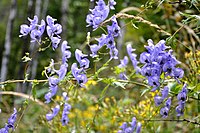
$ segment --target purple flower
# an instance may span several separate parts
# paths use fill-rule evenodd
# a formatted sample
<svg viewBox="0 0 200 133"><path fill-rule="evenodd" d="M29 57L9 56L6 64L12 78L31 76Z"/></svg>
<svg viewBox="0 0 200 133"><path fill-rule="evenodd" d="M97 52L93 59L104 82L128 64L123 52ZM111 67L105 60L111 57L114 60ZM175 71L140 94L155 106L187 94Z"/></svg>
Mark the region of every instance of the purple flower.
<svg viewBox="0 0 200 133"><path fill-rule="evenodd" d="M150 91L155 91L160 85L160 81L159 83L160 77L158 76L152 76L148 77L148 83L149 85L155 87Z"/></svg>
<svg viewBox="0 0 200 133"><path fill-rule="evenodd" d="M120 64L117 66L120 68L125 68L127 66L128 62L128 58L129 57L125 56L124 57L121 61L120 59ZM122 79L123 80L127 80L126 73L125 72L121 72L119 76L121 80Z"/></svg>
<svg viewBox="0 0 200 133"><path fill-rule="evenodd" d="M23 34L18 36L20 37L25 36L29 34L31 30L29 26L25 24L22 24L20 27L20 33Z"/></svg>
<svg viewBox="0 0 200 133"><path fill-rule="evenodd" d="M167 107L163 107L162 109L161 107L160 113L163 118L167 118L168 116L169 109Z"/></svg>
<svg viewBox="0 0 200 133"><path fill-rule="evenodd" d="M30 35L31 39L31 42L38 42L36 41L40 42L41 40L42 32L39 30L35 29L33 30L32 30Z"/></svg>
<svg viewBox="0 0 200 133"><path fill-rule="evenodd" d="M94 30L95 29L99 26L100 23L104 21L107 17L109 13L109 7L105 4L104 0L99 0L97 3L96 1L97 5L94 9L90 9L90 11L91 13L87 15L86 20L86 22L89 24L86 26L92 26Z"/></svg>
<svg viewBox="0 0 200 133"><path fill-rule="evenodd" d="M187 84L184 84L183 88L182 89L177 96L177 98L180 102L185 103L187 98Z"/></svg>
<svg viewBox="0 0 200 133"><path fill-rule="evenodd" d="M0 133L9 133L9 127L6 125L5 127L0 129Z"/></svg>
<svg viewBox="0 0 200 133"><path fill-rule="evenodd" d="M183 115L184 113L184 111L185 103L181 102L179 102L179 104L176 108L177 116L179 117Z"/></svg>
<svg viewBox="0 0 200 133"><path fill-rule="evenodd" d="M46 117L47 121L51 121L58 113L60 109L60 106L58 105L57 104L55 108L52 108L52 113L50 113L46 114Z"/></svg>
<svg viewBox="0 0 200 133"><path fill-rule="evenodd" d="M62 59L62 64L66 63L67 60L71 57L71 53L69 49L70 49L70 46L66 45L68 44L67 41L63 41L62 45L61 45Z"/></svg>
<svg viewBox="0 0 200 133"><path fill-rule="evenodd" d="M140 70L141 69L137 66L138 62L136 58L138 56L134 53L132 52L136 50L132 48L131 44L128 44L126 48L127 48L127 52L132 62L133 67L135 68L136 72L139 72Z"/></svg>
<svg viewBox="0 0 200 133"><path fill-rule="evenodd" d="M150 57L151 59L151 55L149 53L145 52L144 52L140 54L140 62L144 64L146 63L150 63L151 61Z"/></svg>
<svg viewBox="0 0 200 133"><path fill-rule="evenodd" d="M134 131L134 130L136 127L137 122L135 117L133 117L132 120L133 121L129 123L133 131Z"/></svg>
<svg viewBox="0 0 200 133"><path fill-rule="evenodd" d="M77 63L73 63L71 66L72 75L76 78L80 73L81 71L82 73L82 69L80 69L77 67Z"/></svg>
<svg viewBox="0 0 200 133"><path fill-rule="evenodd" d="M8 123L5 124L4 128L2 128L0 129L0 133L9 133L9 128L13 128L11 129L14 130L14 125L16 121L17 117L17 111L15 107L14 110L13 114L11 114L11 115L8 119Z"/></svg>
<svg viewBox="0 0 200 133"><path fill-rule="evenodd" d="M49 92L45 94L45 101L46 99L45 103L50 103L51 102L52 94L53 93Z"/></svg>
<svg viewBox="0 0 200 133"><path fill-rule="evenodd" d="M71 109L71 105L67 103L65 103L64 105L63 114L62 112L62 117L61 121L63 126L68 124L69 120L68 116L69 112Z"/></svg>
<svg viewBox="0 0 200 133"><path fill-rule="evenodd" d="M162 91L162 97L163 99L167 98L169 91L169 89L166 85Z"/></svg>
<svg viewBox="0 0 200 133"><path fill-rule="evenodd" d="M123 122L122 126L119 127L123 130L119 130L118 133L125 133L126 127L127 129L128 125L126 122Z"/></svg>
<svg viewBox="0 0 200 133"><path fill-rule="evenodd" d="M61 25L57 23L58 24L54 24L56 20L57 19L55 19L48 15L46 18L47 24L48 24L46 28L47 29L47 33L51 40L53 49L54 50L58 47L58 43L59 44L61 40L59 34L61 34L62 30L62 26Z"/></svg>
<svg viewBox="0 0 200 133"><path fill-rule="evenodd" d="M89 55L93 58L97 56L97 54L98 50L102 47L96 44L92 44L94 45L90 45L90 49L92 53L92 54Z"/></svg>
<svg viewBox="0 0 200 133"><path fill-rule="evenodd" d="M57 78L53 77L50 77L48 78L50 91L51 92L51 96L54 96L56 94L58 87L59 80Z"/></svg>
<svg viewBox="0 0 200 133"><path fill-rule="evenodd" d="M114 48L110 48L110 53L109 51L110 55L110 58L113 59L118 59L118 50L115 46Z"/></svg>
<svg viewBox="0 0 200 133"><path fill-rule="evenodd" d="M133 133L135 129L135 127L136 129L136 133L140 133L141 129L141 125L142 126L140 122L136 123L136 122L136 118L134 116L132 119L132 122L129 122L130 126L127 126L129 125L125 122L121 125L123 126L119 126L121 127L119 128L123 130L119 130L118 133ZM136 125L137 123L137 129L136 126Z"/></svg>
<svg viewBox="0 0 200 133"><path fill-rule="evenodd" d="M120 61L120 65L118 65L119 68L123 68L127 66L128 62L128 57L127 56L123 56L125 57L121 60Z"/></svg>
<svg viewBox="0 0 200 133"><path fill-rule="evenodd" d="M139 122L138 122L136 130L136 133L140 133L141 131L142 124Z"/></svg>
<svg viewBox="0 0 200 133"><path fill-rule="evenodd" d="M63 92L63 97L65 101L64 108L63 107L62 117L61 121L63 126L68 124L69 120L68 116L69 112L71 109L71 105L67 103L68 97L67 98L67 93L65 92Z"/></svg>
<svg viewBox="0 0 200 133"><path fill-rule="evenodd" d="M33 19L28 18L28 19L30 23L30 30L36 29L34 28L37 26L38 22L38 17L35 15Z"/></svg>
<svg viewBox="0 0 200 133"><path fill-rule="evenodd" d="M36 16L34 16L34 19L32 19L28 18L28 19L30 22L30 26L26 25L27 24L22 24L20 27L20 31L21 35L18 36L20 37L25 36L29 34L30 32L31 42L37 42L35 41L39 42L41 41L41 37L45 30L45 26L46 24L44 20L41 20L41 24L39 26L38 23L38 17Z"/></svg>
<svg viewBox="0 0 200 133"><path fill-rule="evenodd" d="M112 35L107 35L106 38L106 42L105 42L107 46L107 48L111 49L115 47L115 43L114 38Z"/></svg>
<svg viewBox="0 0 200 133"><path fill-rule="evenodd" d="M120 28L118 24L115 16L114 15L111 19L112 21L112 25L111 26L107 26L108 34L112 35L114 37L118 37L120 34Z"/></svg>
<svg viewBox="0 0 200 133"><path fill-rule="evenodd" d="M57 73L59 77L59 81L64 79L65 75L66 75L67 71L68 64L66 63L65 63L61 65L59 70L56 71L56 73Z"/></svg>
<svg viewBox="0 0 200 133"><path fill-rule="evenodd" d="M166 102L165 101L165 105L169 110L171 106L171 98L168 98Z"/></svg>
<svg viewBox="0 0 200 133"><path fill-rule="evenodd" d="M115 4L116 6L116 2L113 0L109 0L109 6L111 10L112 10L116 9L114 7Z"/></svg>
<svg viewBox="0 0 200 133"><path fill-rule="evenodd" d="M76 60L79 62L80 66L81 67L85 69L90 67L89 66L90 61L86 58L88 56L84 54L83 55L82 51L81 51L78 49L76 49L75 54Z"/></svg>
<svg viewBox="0 0 200 133"><path fill-rule="evenodd" d="M85 88L84 84L88 81L87 78L87 76L82 72L84 72L83 69L80 69L78 68L76 63L73 63L71 67L72 74L76 79L78 83L80 86Z"/></svg>
<svg viewBox="0 0 200 133"><path fill-rule="evenodd" d="M14 112L10 117L8 120L7 128L8 127L14 129L14 124L17 118L17 112L16 108L14 108Z"/></svg>
<svg viewBox="0 0 200 133"><path fill-rule="evenodd" d="M95 39L97 40L100 47L104 46L105 43L106 45L107 41L107 35L104 34L103 33L99 39Z"/></svg>
<svg viewBox="0 0 200 133"><path fill-rule="evenodd" d="M52 35L51 39L52 45L53 50L57 49L59 44L61 40L59 37L53 37Z"/></svg>
<svg viewBox="0 0 200 133"><path fill-rule="evenodd" d="M163 98L160 96L156 95L154 98L155 105L158 106L163 102Z"/></svg>

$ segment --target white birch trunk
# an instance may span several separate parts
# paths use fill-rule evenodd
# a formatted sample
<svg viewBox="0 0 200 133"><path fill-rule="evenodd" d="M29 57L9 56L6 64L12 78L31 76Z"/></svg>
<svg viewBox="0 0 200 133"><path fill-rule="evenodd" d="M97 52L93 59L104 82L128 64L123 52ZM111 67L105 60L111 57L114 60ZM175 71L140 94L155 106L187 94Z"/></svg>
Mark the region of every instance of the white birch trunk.
<svg viewBox="0 0 200 133"><path fill-rule="evenodd" d="M13 23L16 15L17 7L17 2L16 0L12 0L11 5L11 7L9 16L6 30L5 43L5 51L3 53L1 72L1 81L5 81L7 76L8 68L9 57L10 55L11 47L12 39L11 41L12 35Z"/></svg>

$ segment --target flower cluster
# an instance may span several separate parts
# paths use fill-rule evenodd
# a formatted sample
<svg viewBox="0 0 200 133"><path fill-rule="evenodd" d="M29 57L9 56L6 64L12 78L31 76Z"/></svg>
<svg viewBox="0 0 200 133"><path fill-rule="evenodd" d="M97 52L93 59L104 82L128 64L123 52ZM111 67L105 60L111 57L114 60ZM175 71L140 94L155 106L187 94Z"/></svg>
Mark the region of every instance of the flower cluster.
<svg viewBox="0 0 200 133"><path fill-rule="evenodd" d="M50 16L48 15L46 18L47 24L48 24L46 28L47 29L47 33L52 43L52 46L54 50L57 48L59 43L60 43L61 39L62 38L58 35L61 34L62 30L62 26L61 25L57 23L55 24L56 19L54 19Z"/></svg>
<svg viewBox="0 0 200 133"><path fill-rule="evenodd" d="M184 111L185 104L187 97L187 92L188 92L187 88L187 84L184 84L183 88L182 89L177 96L177 98L179 102L178 101L178 106L176 108L177 115L178 117L182 115L183 115Z"/></svg>
<svg viewBox="0 0 200 133"><path fill-rule="evenodd" d="M77 63L73 63L71 67L71 70L73 75L77 81L78 83L81 87L85 87L84 85L87 81L88 79L87 78L85 69L89 68L89 64L90 62L87 58L86 59L87 55L82 53L83 52L78 49L76 49L75 54L76 60L78 61L80 68L78 68Z"/></svg>
<svg viewBox="0 0 200 133"><path fill-rule="evenodd" d="M165 103L165 107L161 108L160 113L163 118L167 118L168 117L168 113L170 109L171 105L171 98L168 98L166 102Z"/></svg>
<svg viewBox="0 0 200 133"><path fill-rule="evenodd" d="M0 133L9 133L9 130L11 127L13 131L14 129L14 123L16 122L17 116L17 111L14 107L14 112L10 117L8 120L8 123L5 124L5 127L0 129Z"/></svg>
<svg viewBox="0 0 200 133"><path fill-rule="evenodd" d="M70 46L67 45L67 41L63 41L61 48L62 56L62 63L59 70L55 70L54 67L54 63L53 59L49 69L48 69L50 74L51 71L51 73L55 73L57 74L48 78L49 84L49 92L45 95L46 103L49 103L50 102L52 97L55 96L58 89L58 83L62 80L63 80L67 72L67 68L68 66L67 62L68 60L71 56L71 52L69 50Z"/></svg>
<svg viewBox="0 0 200 133"><path fill-rule="evenodd" d="M64 101L65 99L64 108L62 113L62 117L61 121L63 126L68 124L69 120L68 116L69 112L71 109L71 105L67 103L68 97L67 98L67 94L65 91L63 94Z"/></svg>
<svg viewBox="0 0 200 133"><path fill-rule="evenodd" d="M46 117L47 121L50 121L59 113L60 107L59 105L56 105L55 108L52 108L52 113L50 113L46 114Z"/></svg>
<svg viewBox="0 0 200 133"><path fill-rule="evenodd" d="M41 20L41 24L39 26L38 21L38 17L36 16L35 15L33 19L28 18L28 19L30 23L30 25L22 24L20 27L20 31L21 35L18 36L20 37L25 36L29 34L30 34L31 40L31 42L36 42L36 41L40 42L41 41L41 37L45 30L45 28L46 24L44 20Z"/></svg>
<svg viewBox="0 0 200 133"><path fill-rule="evenodd" d="M179 81L178 78L182 78L184 74L184 71L180 68L176 68L176 65L180 63L180 62L176 60L176 59L172 54L172 50L166 51L165 50L169 47L165 46L165 41L163 40L159 41L156 45L154 45L152 40L148 40L148 46L145 47L147 51L148 52L145 52L141 53L140 58L140 62L144 64L144 65L141 69L141 74L146 77L147 77L148 81L148 84L153 87L152 91L155 91L160 85L160 77L163 72L164 72L165 76L169 76L174 78Z"/></svg>
<svg viewBox="0 0 200 133"><path fill-rule="evenodd" d="M126 68L126 67L128 63L128 58L129 57L125 56L124 57L121 61L120 59L120 64L117 66L120 68ZM126 74L125 70L123 73L122 71L119 75L120 79L125 80L127 80Z"/></svg>
<svg viewBox="0 0 200 133"><path fill-rule="evenodd" d="M24 24L23 23L20 27L20 31L21 35L19 35L19 37L26 36L29 34L30 34L31 40L31 42L41 42L41 37L43 34L45 30L45 26L46 27L47 33L52 43L52 47L54 51L58 46L61 40L61 37L59 35L62 31L62 27L61 25L57 23L55 24L56 19L55 19L48 15L46 18L47 25L47 27L45 22L42 18L40 26L38 23L38 17L35 15L33 19L28 18L30 25Z"/></svg>
<svg viewBox="0 0 200 133"><path fill-rule="evenodd" d="M134 118L133 116L132 121L133 122L129 122L130 126L128 126L127 122L125 122L122 124L123 125L119 127L122 129L117 132L120 133L133 133L135 129L135 127L136 129L136 133L140 133L141 129L141 125L142 126L140 122L137 123L136 120L135 116ZM136 123L137 125L137 129L136 127Z"/></svg>
<svg viewBox="0 0 200 133"><path fill-rule="evenodd" d="M102 34L102 35L98 40L97 38L98 44L94 44L90 46L90 49L92 53L91 55L92 57L96 57L97 55L97 51L106 44L107 48L110 49L110 58L118 59L118 51L115 44L114 38L119 36L120 34L120 28L118 24L115 16L113 16L111 20L112 20L112 24L111 26L107 26L108 35Z"/></svg>
<svg viewBox="0 0 200 133"><path fill-rule="evenodd" d="M88 24L88 26L92 26L95 30L100 24L100 23L104 21L108 16L110 9L113 9L111 10L115 9L114 6L115 4L116 6L116 2L113 0L109 0L109 2L107 6L104 1L105 0L100 0L96 2L98 4L93 8L95 9L90 9L90 11L91 13L87 15L86 20L86 21Z"/></svg>
<svg viewBox="0 0 200 133"><path fill-rule="evenodd" d="M65 92L63 92L63 96L65 104L64 102L64 108L63 109L61 121L63 126L67 125L69 121L68 115L71 108L71 105L67 103L68 97L67 98L67 93ZM47 121L50 121L59 113L60 109L60 105L56 105L53 109L52 107L52 113L50 113L46 114L46 117Z"/></svg>
<svg viewBox="0 0 200 133"><path fill-rule="evenodd" d="M162 103L165 98L167 98L169 92L169 88L166 86L165 86L162 91L162 93L161 91L162 96L155 95L157 96L154 97L155 105L158 106Z"/></svg>

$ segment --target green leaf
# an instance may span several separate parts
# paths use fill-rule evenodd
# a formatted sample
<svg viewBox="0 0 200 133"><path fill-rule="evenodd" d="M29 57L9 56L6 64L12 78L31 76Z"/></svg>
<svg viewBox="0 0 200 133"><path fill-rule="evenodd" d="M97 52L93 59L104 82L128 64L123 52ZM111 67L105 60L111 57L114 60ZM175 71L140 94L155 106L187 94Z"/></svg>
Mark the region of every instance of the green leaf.
<svg viewBox="0 0 200 133"><path fill-rule="evenodd" d="M149 91L151 90L147 88L143 90L140 96L142 96Z"/></svg>
<svg viewBox="0 0 200 133"><path fill-rule="evenodd" d="M116 81L112 83L114 84L113 85L119 86L120 87L124 89L126 89L125 86L127 83L123 83Z"/></svg>
<svg viewBox="0 0 200 133"><path fill-rule="evenodd" d="M37 97L37 95L36 88L33 88L32 91L32 95L34 99L34 101Z"/></svg>

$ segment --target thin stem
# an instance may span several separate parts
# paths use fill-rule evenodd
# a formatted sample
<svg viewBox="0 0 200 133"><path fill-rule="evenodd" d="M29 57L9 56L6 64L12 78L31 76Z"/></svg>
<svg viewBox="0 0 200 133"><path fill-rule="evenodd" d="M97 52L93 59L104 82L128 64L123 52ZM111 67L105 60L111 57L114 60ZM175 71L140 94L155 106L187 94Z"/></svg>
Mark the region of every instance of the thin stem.
<svg viewBox="0 0 200 133"><path fill-rule="evenodd" d="M47 82L49 80L37 80L33 79L35 80L9 80L2 82L0 82L0 85L14 83L27 82L33 82L37 81L38 83Z"/></svg>
<svg viewBox="0 0 200 133"><path fill-rule="evenodd" d="M0 95L13 95L21 97L34 101L40 105L46 107L44 108L48 108L43 102L38 99L32 97L32 96L25 94L17 92L9 91L2 91L1 90Z"/></svg>
<svg viewBox="0 0 200 133"><path fill-rule="evenodd" d="M120 82L130 83L135 84L146 87L149 89L151 88L147 85L139 82L138 82L126 80L117 80Z"/></svg>
<svg viewBox="0 0 200 133"><path fill-rule="evenodd" d="M193 121L186 119L179 119L181 120L177 119L151 119L153 120L149 119L151 120L143 120L148 122L151 121L165 121L178 122L187 122L192 124L199 125L200 127L200 123L196 122L197 121Z"/></svg>

